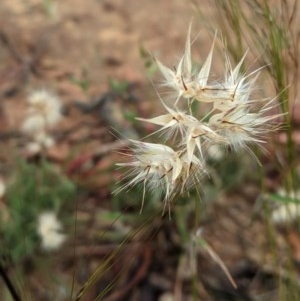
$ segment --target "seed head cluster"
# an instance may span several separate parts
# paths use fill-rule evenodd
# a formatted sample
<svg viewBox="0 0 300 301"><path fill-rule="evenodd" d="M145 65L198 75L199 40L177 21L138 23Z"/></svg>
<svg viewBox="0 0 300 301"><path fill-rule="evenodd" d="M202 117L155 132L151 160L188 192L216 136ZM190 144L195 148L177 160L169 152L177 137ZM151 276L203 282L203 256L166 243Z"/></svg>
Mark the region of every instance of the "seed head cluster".
<svg viewBox="0 0 300 301"><path fill-rule="evenodd" d="M52 146L54 142L53 138L49 134L49 129L58 123L62 119L62 115L61 111L62 107L61 100L55 95L45 90L41 89L42 90L36 90L31 93L26 100L28 105L25 118L21 126L22 132L26 134L32 141L26 146L30 152L36 153L40 152L41 148L46 148Z"/></svg>
<svg viewBox="0 0 300 301"><path fill-rule="evenodd" d="M274 101L255 97L253 92L256 88L256 82L261 68L246 75L243 66L247 52L240 60L236 66L232 66L229 56L225 51L225 72L222 80L214 80L210 74L216 37L213 42L211 49L206 59L199 69L192 59L191 54L190 27L188 32L184 53L175 68L169 68L156 59L157 66L163 77L162 86L169 90L171 97L167 103L159 97L160 101L166 112L162 115L150 119L138 118L138 120L159 126L158 130L152 134L160 133L161 144L130 140L132 146L129 162L117 164L120 166L127 167L128 171L125 177L126 183L115 192L126 190L139 183L143 185L143 202L146 191L161 191L165 203L172 201L176 195L186 193L193 187L200 188L203 176L208 174L206 164L209 148L218 147L236 152L246 150L253 154L248 145L255 144L260 145L265 142L267 133L276 128L275 123L280 114L271 114L271 109L275 106ZM196 115L202 112L194 112L191 105L195 102L204 103L211 108L201 119Z"/></svg>

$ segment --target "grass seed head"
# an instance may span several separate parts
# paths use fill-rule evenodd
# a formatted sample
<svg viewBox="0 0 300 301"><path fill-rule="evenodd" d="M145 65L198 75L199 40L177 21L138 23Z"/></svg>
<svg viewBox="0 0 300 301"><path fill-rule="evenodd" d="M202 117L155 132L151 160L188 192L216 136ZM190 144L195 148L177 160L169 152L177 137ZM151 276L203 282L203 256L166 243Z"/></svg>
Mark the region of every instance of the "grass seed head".
<svg viewBox="0 0 300 301"><path fill-rule="evenodd" d="M164 133L164 139L162 144L157 144L131 140L132 148L131 161L118 165L129 168L126 178L129 181L115 192L126 190L139 183L143 183L143 202L146 189L150 191L160 191L164 196L164 201L168 203L176 196L186 193L193 187L201 186L203 175L208 174L206 163L209 157L209 153L213 147L224 149L230 148L236 151L245 150L256 158L255 154L250 149L249 144L259 144L264 143L269 132L278 128L275 124L276 120L281 114L272 114L274 105L272 100L263 105L264 99L254 98L253 93L260 68L249 74L243 71L247 51L234 68L226 51L224 79L219 81L211 80L210 75L216 35L209 53L201 68L196 68L191 56L190 25L185 45L185 51L176 68L170 69L157 60L158 68L164 78L163 86L167 87L173 91L174 97L172 104L167 106L159 96L166 113L150 119L138 118L138 120L154 124L162 127L147 137L157 133ZM211 104L211 109L206 116L199 120L192 109L191 104L194 100ZM182 110L177 108L177 104L180 99L186 99L186 107ZM220 156L224 156L223 152Z"/></svg>

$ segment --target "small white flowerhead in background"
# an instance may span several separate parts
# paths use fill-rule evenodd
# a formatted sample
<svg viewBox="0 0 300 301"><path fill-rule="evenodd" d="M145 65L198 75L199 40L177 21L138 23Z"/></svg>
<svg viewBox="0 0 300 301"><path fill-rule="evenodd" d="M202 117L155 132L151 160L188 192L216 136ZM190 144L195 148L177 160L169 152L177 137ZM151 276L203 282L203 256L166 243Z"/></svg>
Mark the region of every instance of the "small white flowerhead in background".
<svg viewBox="0 0 300 301"><path fill-rule="evenodd" d="M300 217L300 191L289 193L283 189L278 190L278 196L284 200L286 198L285 202L281 203L272 213L271 218L274 223L278 225L282 225L285 224L287 225L292 223Z"/></svg>
<svg viewBox="0 0 300 301"><path fill-rule="evenodd" d="M5 183L3 178L1 176L0 179L0 198L1 200L4 196L6 192L6 183Z"/></svg>
<svg viewBox="0 0 300 301"><path fill-rule="evenodd" d="M30 142L26 144L26 149L30 155L34 155L39 153L44 149L46 149L51 147L56 144L55 143L54 139L44 131L43 131L36 133L36 134Z"/></svg>
<svg viewBox="0 0 300 301"><path fill-rule="evenodd" d="M46 133L42 132L40 133L34 137L34 141L32 141L26 144L26 148L25 148L29 155L34 156L32 155L37 155L44 149L46 149L51 147L56 144L55 143L54 139Z"/></svg>
<svg viewBox="0 0 300 301"><path fill-rule="evenodd" d="M209 158L215 161L221 161L224 157L225 154L223 149L222 149L221 145L217 144L211 144L213 145L209 145L206 150Z"/></svg>
<svg viewBox="0 0 300 301"><path fill-rule="evenodd" d="M43 147L46 148L52 147L55 143L54 139L46 133L44 132L39 132L35 137L34 141Z"/></svg>
<svg viewBox="0 0 300 301"><path fill-rule="evenodd" d="M271 215L272 220L274 223L279 225L286 224L290 224L300 217L300 204L298 203L286 203L288 204L283 204L272 212L272 217Z"/></svg>
<svg viewBox="0 0 300 301"><path fill-rule="evenodd" d="M62 118L62 112L61 114L62 105L60 99L55 95L50 93L45 90L38 90L33 92L29 95L27 99L28 107L26 112L26 116L22 125L21 128L23 132L31 136L34 136L38 133L47 131L49 127L50 127L58 123Z"/></svg>
<svg viewBox="0 0 300 301"><path fill-rule="evenodd" d="M35 142L29 142L26 146L26 152L32 156L37 155L42 151L42 147L39 143Z"/></svg>
<svg viewBox="0 0 300 301"><path fill-rule="evenodd" d="M31 143L27 146L27 150L31 153L32 149L34 154L39 153L42 149L50 147L54 144L54 140L50 137L48 132L50 127L54 126L56 124L62 119L62 112L61 114L62 105L60 100L56 95L52 94L45 90L38 90L33 92L28 96L27 100L28 106L25 118L21 127L22 132L31 138Z"/></svg>
<svg viewBox="0 0 300 301"><path fill-rule="evenodd" d="M46 127L46 122L45 118L41 115L37 114L27 114L27 115L21 127L22 132L32 137L33 137L42 131L45 131L47 126Z"/></svg>
<svg viewBox="0 0 300 301"><path fill-rule="evenodd" d="M37 231L41 239L41 244L44 249L49 251L58 249L63 243L66 239L66 235L62 233L61 234L62 228L62 226L55 213L48 211L50 212L45 212L39 215L38 220L38 227Z"/></svg>
<svg viewBox="0 0 300 301"><path fill-rule="evenodd" d="M43 117L47 126L51 126L54 125L60 121L62 117L61 111L62 107L61 100L55 95L45 90L37 90L32 92L27 99L29 106L27 114L29 115L39 115Z"/></svg>

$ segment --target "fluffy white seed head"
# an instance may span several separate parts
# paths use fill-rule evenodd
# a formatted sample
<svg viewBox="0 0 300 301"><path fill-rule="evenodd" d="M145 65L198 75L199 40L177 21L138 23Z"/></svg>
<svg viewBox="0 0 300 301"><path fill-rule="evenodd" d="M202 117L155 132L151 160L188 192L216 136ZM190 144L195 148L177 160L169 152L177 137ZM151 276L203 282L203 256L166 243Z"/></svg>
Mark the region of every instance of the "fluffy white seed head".
<svg viewBox="0 0 300 301"><path fill-rule="evenodd" d="M41 244L44 249L49 251L57 249L63 244L66 239L66 235L61 232L62 230L62 226L60 222L57 218L55 213L53 212L43 212L38 218L38 227L37 231L41 239Z"/></svg>
<svg viewBox="0 0 300 301"><path fill-rule="evenodd" d="M287 225L292 223L300 217L300 191L290 192L289 194L285 189L281 189L278 191L278 195L286 202L280 204L272 213L271 218L274 223L278 225Z"/></svg>
<svg viewBox="0 0 300 301"><path fill-rule="evenodd" d="M191 57L191 41L190 37L191 27L189 28L185 46L185 52L174 69L170 69L157 60L157 65L164 79L163 86L168 87L172 92L174 97L172 105L167 106L159 96L165 110L164 114L150 119L138 118L138 120L161 126L158 130L148 136L159 133L165 135L162 144L155 144L131 140L133 153L129 156L131 161L118 165L129 168L127 175L128 182L115 192L123 191L139 183L143 183L143 201L146 191L161 191L164 196L164 201L170 202L175 196L185 193L194 186L199 186L203 175L208 173L206 166L207 159L214 151L220 157L224 158L225 154L221 151L230 148L236 151L246 150L257 159L248 144L264 144L267 133L280 127L275 124L277 118L283 114L270 114L275 106L274 99L263 105L266 100L257 98L253 94L259 73L259 69L247 74L244 67L246 53L235 66L231 64L228 53L225 51L225 65L224 78L217 81L210 76L215 42L215 38L209 53L201 67L197 68ZM212 108L200 121L191 103L195 100L209 104ZM180 99L185 100L186 107L181 110L177 109L177 104Z"/></svg>
<svg viewBox="0 0 300 301"><path fill-rule="evenodd" d="M199 190L201 187L201 182L203 178L203 177L207 171L206 170L202 160L201 160L196 156L195 155L189 156L187 152L186 152L181 156L182 168L181 176L178 180L178 190L180 190L180 194L182 195L188 193L190 189L194 188L195 187L200 187Z"/></svg>
<svg viewBox="0 0 300 301"><path fill-rule="evenodd" d="M162 64L159 60L156 60L158 67L164 78L163 86L165 86L173 90L175 97L175 108L180 97L207 103L212 103L214 109L226 111L239 104L244 104L252 101L250 98L255 83L259 74L259 69L249 74L242 73L242 68L247 52L244 55L235 67L233 67L230 61L229 56L225 50L225 65L224 80L218 82L210 80L210 73L216 36L214 40L210 51L206 59L202 65L198 70L192 67L194 64L191 57L190 27L189 29L186 41L185 52L175 69L171 69Z"/></svg>
<svg viewBox="0 0 300 301"><path fill-rule="evenodd" d="M36 155L40 153L41 153L41 152L43 148L39 143L35 142L30 142L26 145L26 149L25 147L27 153L31 155Z"/></svg>
<svg viewBox="0 0 300 301"><path fill-rule="evenodd" d="M0 178L0 198L1 200L4 196L6 192L6 184L3 178L1 176Z"/></svg>
<svg viewBox="0 0 300 301"><path fill-rule="evenodd" d="M205 163L205 159L203 155L203 146L205 146L205 148L210 145L218 143L218 144L223 143L225 142L224 138L215 131L211 129L208 125L199 121L197 123L191 124L187 132L186 139L187 140L182 143L184 144L185 143L187 151L187 156L191 159L197 149L203 161Z"/></svg>
<svg viewBox="0 0 300 301"><path fill-rule="evenodd" d="M286 203L288 204L283 204L273 211L271 217L272 221L276 224L281 225L285 224L289 224L293 222L300 217L300 204L298 203Z"/></svg>
<svg viewBox="0 0 300 301"><path fill-rule="evenodd" d="M146 191L153 192L158 192L158 191L164 195L164 201L169 202L178 194L182 193L194 185L200 179L199 175L203 173L202 169L203 167L199 159L195 156L188 157L184 151L175 151L171 148L162 144L147 143L133 140L131 140L132 145L132 150L131 161L124 163L120 163L117 165L129 168L127 175L127 177L130 177L129 181L114 192L117 193L126 190L139 183L142 183L144 187L143 198L143 203Z"/></svg>
<svg viewBox="0 0 300 301"><path fill-rule="evenodd" d="M150 123L161 126L161 129L156 131L151 135L161 132L165 136L165 140L175 140L179 134L180 139L185 139L184 138L189 127L193 124L199 122L195 117L177 109L174 110L164 104L163 104L165 108L168 113L150 119L138 118L138 120Z"/></svg>
<svg viewBox="0 0 300 301"><path fill-rule="evenodd" d="M44 118L46 126L51 126L56 124L61 120L62 116L61 112L62 106L60 99L56 95L52 94L45 90L37 90L32 92L27 99L29 106L27 112L27 117L34 116L41 116Z"/></svg>
<svg viewBox="0 0 300 301"><path fill-rule="evenodd" d="M207 85L208 80L211 66L212 56L214 46L214 42L207 58L200 69L201 70L193 70L193 62L192 62L190 46L191 46L190 37L190 27L189 30L186 41L185 52L177 66L174 70L169 68L164 65L158 60L156 60L158 67L164 78L163 86L167 87L174 91L175 95L177 95L174 103L176 108L178 102L181 97L189 99L197 99L206 102L212 102L210 95L209 87Z"/></svg>
<svg viewBox="0 0 300 301"><path fill-rule="evenodd" d="M244 148L248 149L247 144L252 143L260 144L265 142L265 135L276 128L272 122L282 114L266 116L265 112L272 108L270 106L264 107L256 113L252 113L248 107L243 105L237 105L237 106L227 111L216 114L211 117L209 121L209 125L218 135L222 136L226 144L230 146L235 150L238 151Z"/></svg>
<svg viewBox="0 0 300 301"><path fill-rule="evenodd" d="M29 114L31 115L27 115L21 127L22 132L28 135L33 137L42 131L45 131L47 125L44 116L39 114Z"/></svg>
<svg viewBox="0 0 300 301"><path fill-rule="evenodd" d="M44 132L40 132L35 136L35 140L34 141L40 145L42 146L40 147L47 148L52 147L55 143L54 139L48 134Z"/></svg>
<svg viewBox="0 0 300 301"><path fill-rule="evenodd" d="M132 149L133 153L131 162L117 164L120 166L131 167L132 169L131 175L133 178L125 185L120 189L122 190L135 185L141 182L153 189L157 188L165 192L167 199L172 191L173 184L181 172L182 166L178 153L168 146L161 144L148 143L132 140L130 140L133 146Z"/></svg>
<svg viewBox="0 0 300 301"><path fill-rule="evenodd" d="M39 132L34 136L32 141L28 142L26 145L26 151L31 155L36 155L40 153L44 150L51 147L55 144L55 140L45 132Z"/></svg>
<svg viewBox="0 0 300 301"><path fill-rule="evenodd" d="M54 144L54 140L49 136L48 132L49 128L59 122L62 118L61 110L62 106L60 99L56 96L50 93L45 90L37 90L30 94L27 100L28 106L25 118L21 126L21 131L31 138L31 142L28 149L34 150L34 153L39 152L41 149L50 147Z"/></svg>

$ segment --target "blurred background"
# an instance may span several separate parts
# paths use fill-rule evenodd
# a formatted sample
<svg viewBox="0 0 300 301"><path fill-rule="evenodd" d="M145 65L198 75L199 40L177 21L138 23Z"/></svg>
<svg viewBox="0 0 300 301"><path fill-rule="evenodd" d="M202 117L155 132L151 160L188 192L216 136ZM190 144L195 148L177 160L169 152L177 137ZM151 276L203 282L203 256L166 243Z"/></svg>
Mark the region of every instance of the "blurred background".
<svg viewBox="0 0 300 301"><path fill-rule="evenodd" d="M0 275L0 300L62 300L187 301L191 300L220 301L300 300L299 174L300 110L298 98L299 68L299 1L183 0L156 1L136 0L25 0L9 0L0 2ZM213 74L223 76L225 43L234 66L249 48L244 68L249 73L263 66L257 85L264 98L277 96L275 112L284 112L281 129L269 135L264 153L254 146L253 150L261 165L248 153L223 153L213 150L209 162L211 177L203 182L201 197L195 192L175 200L171 210L171 218L162 214L162 201L151 195L147 196L141 213L142 189L136 188L116 195L112 192L119 187L124 173L115 164L127 159L120 154L127 151L128 138L139 139L156 130L154 126L137 121L136 117L150 118L163 111L156 92L161 79L153 56L170 68L176 65L184 52L186 36L192 21L192 50L194 58L201 66L208 54L216 31L218 36L212 64ZM53 107L44 106L42 99L52 98ZM200 116L207 111L204 105L199 110Z"/></svg>

